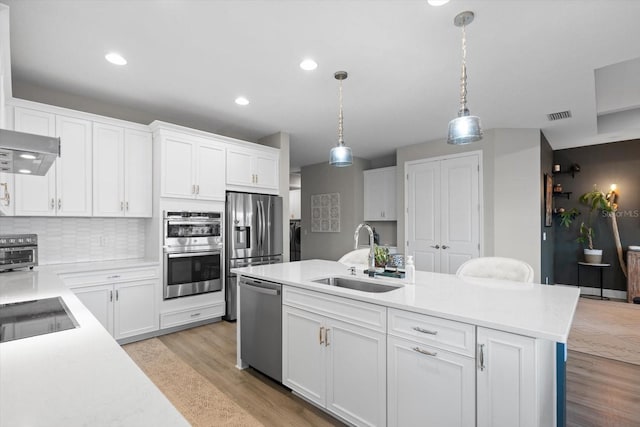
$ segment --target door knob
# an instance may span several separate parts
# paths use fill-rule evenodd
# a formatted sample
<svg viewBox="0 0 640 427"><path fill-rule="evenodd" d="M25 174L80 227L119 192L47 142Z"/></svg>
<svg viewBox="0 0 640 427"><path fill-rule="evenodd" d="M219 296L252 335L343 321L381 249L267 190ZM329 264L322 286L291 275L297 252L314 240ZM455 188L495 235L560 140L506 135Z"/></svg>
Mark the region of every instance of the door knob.
<svg viewBox="0 0 640 427"><path fill-rule="evenodd" d="M443 244L442 249L447 249L451 246L444 245Z"/></svg>

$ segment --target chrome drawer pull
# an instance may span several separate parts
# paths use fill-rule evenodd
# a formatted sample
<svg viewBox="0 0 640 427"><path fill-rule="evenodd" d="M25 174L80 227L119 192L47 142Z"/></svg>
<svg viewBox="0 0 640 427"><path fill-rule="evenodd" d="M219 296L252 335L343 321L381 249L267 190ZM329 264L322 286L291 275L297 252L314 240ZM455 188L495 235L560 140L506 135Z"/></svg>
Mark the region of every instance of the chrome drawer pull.
<svg viewBox="0 0 640 427"><path fill-rule="evenodd" d="M433 335L437 335L438 332L424 329L417 326L416 326L412 328L414 329L412 330L423 333Z"/></svg>
<svg viewBox="0 0 640 427"><path fill-rule="evenodd" d="M201 315L201 313L193 313L195 314L192 314L189 316L193 318Z"/></svg>
<svg viewBox="0 0 640 427"><path fill-rule="evenodd" d="M320 345L324 344L324 342L323 333L325 328L324 327L320 327L319 330L319 343Z"/></svg>
<svg viewBox="0 0 640 427"><path fill-rule="evenodd" d="M479 367L480 371L484 371L485 367L484 358L484 350L485 344L480 344L479 347Z"/></svg>
<svg viewBox="0 0 640 427"><path fill-rule="evenodd" d="M426 350L424 350L418 347L413 347L412 349L415 351L425 355L432 356L437 356L437 352L430 352Z"/></svg>

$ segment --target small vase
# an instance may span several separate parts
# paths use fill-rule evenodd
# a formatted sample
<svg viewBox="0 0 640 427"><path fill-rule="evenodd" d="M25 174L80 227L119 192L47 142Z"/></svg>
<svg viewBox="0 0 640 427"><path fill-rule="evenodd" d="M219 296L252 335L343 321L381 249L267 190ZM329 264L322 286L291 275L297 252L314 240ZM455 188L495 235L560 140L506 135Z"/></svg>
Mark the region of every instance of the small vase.
<svg viewBox="0 0 640 427"><path fill-rule="evenodd" d="M584 253L585 261L586 263L595 264L601 264L602 262L602 253L603 251L599 249L584 249Z"/></svg>

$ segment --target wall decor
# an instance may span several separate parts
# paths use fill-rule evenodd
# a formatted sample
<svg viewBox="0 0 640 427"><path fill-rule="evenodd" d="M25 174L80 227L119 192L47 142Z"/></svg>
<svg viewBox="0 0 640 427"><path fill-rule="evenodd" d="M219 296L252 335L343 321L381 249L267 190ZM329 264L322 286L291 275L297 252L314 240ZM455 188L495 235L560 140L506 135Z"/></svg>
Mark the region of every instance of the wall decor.
<svg viewBox="0 0 640 427"><path fill-rule="evenodd" d="M551 175L544 173L545 187L545 227L552 227L552 198L553 180Z"/></svg>
<svg viewBox="0 0 640 427"><path fill-rule="evenodd" d="M340 232L340 193L329 193L327 194L319 194L311 196L311 232Z"/></svg>

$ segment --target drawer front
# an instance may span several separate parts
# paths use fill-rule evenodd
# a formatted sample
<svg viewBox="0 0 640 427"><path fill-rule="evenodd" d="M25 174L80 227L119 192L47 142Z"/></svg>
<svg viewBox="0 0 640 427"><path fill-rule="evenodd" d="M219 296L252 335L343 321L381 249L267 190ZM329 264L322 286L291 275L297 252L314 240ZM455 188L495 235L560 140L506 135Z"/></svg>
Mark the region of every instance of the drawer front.
<svg viewBox="0 0 640 427"><path fill-rule="evenodd" d="M150 267L146 268L123 269L111 270L105 270L89 272L75 273L64 273L59 276L62 279L66 286L72 288L81 286L107 284L152 279L159 278L158 267Z"/></svg>
<svg viewBox="0 0 640 427"><path fill-rule="evenodd" d="M401 310L389 309L388 324L388 334L396 336L432 346L438 348L454 352L471 357L475 357L475 326L470 324L463 323L426 315Z"/></svg>
<svg viewBox="0 0 640 427"><path fill-rule="evenodd" d="M221 317L224 313L225 304L223 302L217 304L197 307L184 310L179 310L160 314L160 328L163 329L187 324L203 320Z"/></svg>
<svg viewBox="0 0 640 427"><path fill-rule="evenodd" d="M386 307L376 305L353 300L346 298L329 295L288 286L283 286L283 304L320 314L356 325L382 332L386 332L386 319L387 311Z"/></svg>

